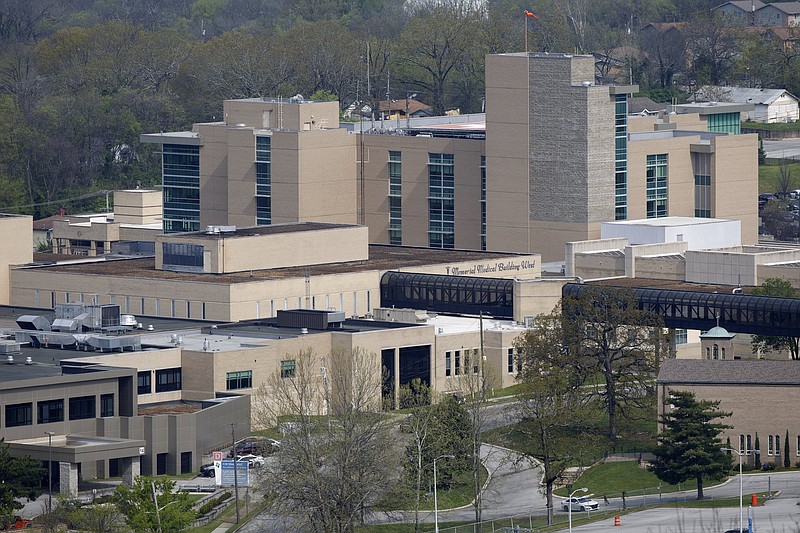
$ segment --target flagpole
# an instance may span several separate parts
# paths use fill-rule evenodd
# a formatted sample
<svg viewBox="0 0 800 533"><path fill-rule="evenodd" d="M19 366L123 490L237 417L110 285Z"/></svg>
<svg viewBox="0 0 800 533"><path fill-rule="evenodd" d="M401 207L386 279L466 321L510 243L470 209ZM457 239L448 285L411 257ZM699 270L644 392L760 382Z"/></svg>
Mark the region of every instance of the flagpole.
<svg viewBox="0 0 800 533"><path fill-rule="evenodd" d="M528 19L527 13L525 13L524 16L524 25L525 23L524 30L525 51L526 55L528 52L528 33L527 29Z"/></svg>

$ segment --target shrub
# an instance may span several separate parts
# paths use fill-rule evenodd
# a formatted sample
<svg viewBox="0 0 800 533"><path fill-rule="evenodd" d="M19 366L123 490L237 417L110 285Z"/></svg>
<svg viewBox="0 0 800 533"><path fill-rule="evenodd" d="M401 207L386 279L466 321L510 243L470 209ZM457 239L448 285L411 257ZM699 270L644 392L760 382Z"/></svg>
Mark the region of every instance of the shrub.
<svg viewBox="0 0 800 533"><path fill-rule="evenodd" d="M202 505L198 510L198 515L204 515L208 513L217 506L232 496L230 492L226 492L215 498L211 499Z"/></svg>

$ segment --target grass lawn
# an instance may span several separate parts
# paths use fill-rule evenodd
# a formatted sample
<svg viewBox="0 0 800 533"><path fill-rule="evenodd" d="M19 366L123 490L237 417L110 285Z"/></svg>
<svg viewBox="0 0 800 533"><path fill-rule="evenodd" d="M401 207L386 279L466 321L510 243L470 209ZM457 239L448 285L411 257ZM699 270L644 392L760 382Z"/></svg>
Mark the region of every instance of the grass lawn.
<svg viewBox="0 0 800 533"><path fill-rule="evenodd" d="M450 488L439 487L437 495L439 509L450 509L469 505L473 499L472 481L471 472L461 472L455 479ZM407 490L402 493L389 496L390 505L381 506L381 510L413 510L415 505L414 490ZM420 499L420 511L433 511L433 495L429 487L423 487ZM489 472L482 466L481 471L481 484L485 483Z"/></svg>
<svg viewBox="0 0 800 533"><path fill-rule="evenodd" d="M759 166L759 193L773 193L778 191L778 178L780 171L780 165L767 164ZM800 163L793 163L786 165L791 172L791 175L794 181L794 186L791 188L796 188L800 187Z"/></svg>
<svg viewBox="0 0 800 533"><path fill-rule="evenodd" d="M696 481L688 481L680 485L670 485L659 480L656 475L643 468L638 466L637 461L618 461L598 464L585 471L574 483L573 487L585 487L589 489L588 493L595 495L595 500L605 495L618 498L623 490L632 495L639 495L643 489L648 489L647 494L658 494L659 485L662 493L696 489ZM564 488L559 488L554 493L563 496L568 496L568 491ZM709 486L717 482L706 481L705 486Z"/></svg>

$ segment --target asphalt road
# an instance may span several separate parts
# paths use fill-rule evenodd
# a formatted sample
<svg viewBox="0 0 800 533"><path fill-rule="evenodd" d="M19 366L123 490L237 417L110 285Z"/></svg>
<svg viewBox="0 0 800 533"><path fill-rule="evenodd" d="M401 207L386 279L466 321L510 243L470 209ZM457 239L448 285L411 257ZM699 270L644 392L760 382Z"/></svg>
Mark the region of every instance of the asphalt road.
<svg viewBox="0 0 800 533"><path fill-rule="evenodd" d="M787 139L783 140L763 140L763 149L767 158L796 158L800 159L800 139Z"/></svg>

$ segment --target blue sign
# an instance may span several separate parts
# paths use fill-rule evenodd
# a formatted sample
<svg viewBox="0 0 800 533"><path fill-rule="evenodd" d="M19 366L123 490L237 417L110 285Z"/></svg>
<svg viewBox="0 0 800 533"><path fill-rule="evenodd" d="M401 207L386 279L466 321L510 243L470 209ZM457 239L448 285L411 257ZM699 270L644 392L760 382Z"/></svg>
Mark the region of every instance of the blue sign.
<svg viewBox="0 0 800 533"><path fill-rule="evenodd" d="M234 461L231 459L227 459L220 462L220 480L219 485L224 486L234 486L234 482L238 486L249 486L249 466L247 462L241 460L236 462L236 470L234 475Z"/></svg>

